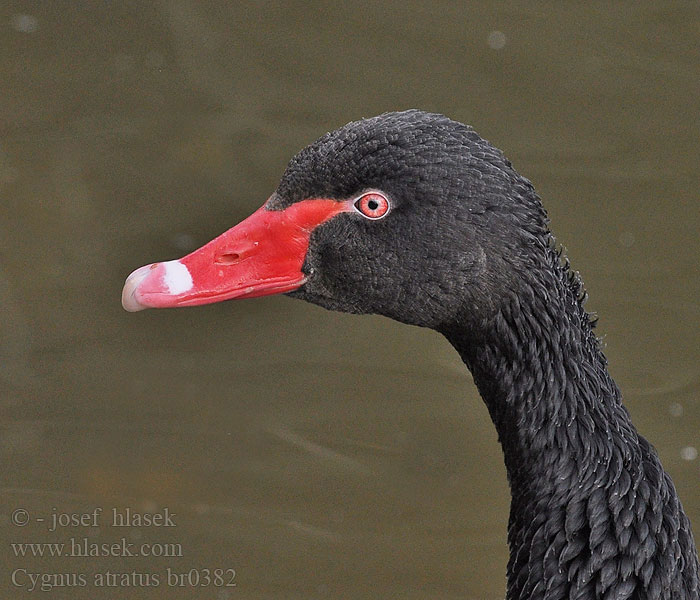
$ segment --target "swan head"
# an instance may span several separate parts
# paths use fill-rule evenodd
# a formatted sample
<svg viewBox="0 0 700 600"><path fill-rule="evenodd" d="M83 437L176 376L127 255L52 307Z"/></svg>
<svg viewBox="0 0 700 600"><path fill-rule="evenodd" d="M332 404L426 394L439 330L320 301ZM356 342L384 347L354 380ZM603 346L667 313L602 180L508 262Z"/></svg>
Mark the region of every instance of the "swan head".
<svg viewBox="0 0 700 600"><path fill-rule="evenodd" d="M501 152L480 137L472 128L440 115L410 109L353 122L321 137L291 159L275 192L258 211L208 244L179 260L151 264L134 271L125 284L122 300L127 311L151 307L187 306L238 298L284 293L336 311L383 314L396 320L437 329L466 312L486 318L502 293L517 286L518 276L532 267L533 248L547 246L547 217L530 183L515 172Z"/></svg>

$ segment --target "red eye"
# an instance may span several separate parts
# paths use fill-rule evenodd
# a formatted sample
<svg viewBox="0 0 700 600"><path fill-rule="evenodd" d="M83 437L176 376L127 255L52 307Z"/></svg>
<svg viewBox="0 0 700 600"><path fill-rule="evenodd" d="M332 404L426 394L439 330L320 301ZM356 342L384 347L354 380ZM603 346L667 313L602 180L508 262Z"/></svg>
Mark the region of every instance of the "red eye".
<svg viewBox="0 0 700 600"><path fill-rule="evenodd" d="M354 204L355 208L364 216L370 219L379 219L383 217L388 213L390 206L388 199L382 194L378 192L368 192L357 199Z"/></svg>

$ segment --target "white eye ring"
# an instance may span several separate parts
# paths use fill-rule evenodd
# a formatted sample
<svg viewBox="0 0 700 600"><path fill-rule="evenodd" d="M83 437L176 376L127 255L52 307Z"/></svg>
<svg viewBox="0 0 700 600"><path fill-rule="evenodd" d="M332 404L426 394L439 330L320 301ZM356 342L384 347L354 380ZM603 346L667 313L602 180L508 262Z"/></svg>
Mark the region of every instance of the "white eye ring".
<svg viewBox="0 0 700 600"><path fill-rule="evenodd" d="M365 192L353 200L352 204L356 211L366 218L372 220L378 220L383 218L390 212L391 204L386 195L382 192L375 190L370 190Z"/></svg>

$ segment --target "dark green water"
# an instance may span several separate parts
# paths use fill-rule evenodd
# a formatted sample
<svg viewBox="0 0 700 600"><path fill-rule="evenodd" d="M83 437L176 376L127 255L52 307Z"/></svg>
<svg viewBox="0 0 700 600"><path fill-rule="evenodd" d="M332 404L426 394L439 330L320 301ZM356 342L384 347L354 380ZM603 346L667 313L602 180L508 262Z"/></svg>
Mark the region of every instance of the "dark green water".
<svg viewBox="0 0 700 600"><path fill-rule="evenodd" d="M0 598L32 597L30 573L43 574L51 592L32 592L42 598L449 599L493 600L504 597L508 495L501 455L489 417L457 355L439 335L376 318L335 314L288 298L267 298L192 309L126 314L118 302L124 278L134 267L180 256L234 224L265 202L290 156L322 133L359 117L411 106L438 111L473 125L534 182L551 215L553 228L586 283L611 365L637 426L657 447L699 535L700 520L700 294L699 261L700 7L689 2L594 3L252 3L164 1L155 3L11 2L0 10L0 421ZM124 556L110 547L99 557L22 558L12 543L71 542L148 545L176 557ZM112 527L112 511L163 512L175 514L172 527ZM92 514L104 510L93 521L47 530L55 513ZM206 570L223 569L222 579L205 586Z"/></svg>

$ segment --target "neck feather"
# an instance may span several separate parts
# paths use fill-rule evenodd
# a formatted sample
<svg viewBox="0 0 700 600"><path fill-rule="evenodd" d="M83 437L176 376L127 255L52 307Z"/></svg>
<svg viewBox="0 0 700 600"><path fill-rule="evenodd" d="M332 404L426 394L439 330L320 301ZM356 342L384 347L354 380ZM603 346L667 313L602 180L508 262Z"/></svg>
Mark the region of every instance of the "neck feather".
<svg viewBox="0 0 700 600"><path fill-rule="evenodd" d="M517 292L506 296L500 306L478 325L465 318L444 331L470 369L497 429L504 452L511 485L517 484L520 477L543 476L552 464L547 452L556 452L560 460L571 460L580 470L604 457L611 444L618 446L623 459L629 460L640 441L621 402L619 389L608 373L606 360L594 334L591 319L584 309L579 281L570 274L566 265L561 265L555 250L548 248L547 268L531 270L518 287Z"/></svg>
<svg viewBox="0 0 700 600"><path fill-rule="evenodd" d="M553 249L547 247L546 268L529 270L517 292L505 298L492 314L477 321L469 311L442 331L468 365L495 424L504 454L512 497L508 536L511 554L508 570L508 598L568 598L571 590L599 590L614 584L605 580L606 572L595 560L615 560L617 555L633 556L645 542L638 536L636 527L654 537L657 551L667 544L668 535L682 536L684 551L693 556L692 538L672 485L662 469L654 450L637 433L621 403L619 390L607 371L606 361L583 306L580 285ZM632 533L619 537L619 523L612 525L621 506L641 506L627 524ZM648 524L649 513L663 510L672 524L664 533L660 519ZM685 574L667 573L681 591L684 577L698 577L689 568ZM638 590L648 583L639 577L633 581ZM663 560L649 556L644 560Z"/></svg>

